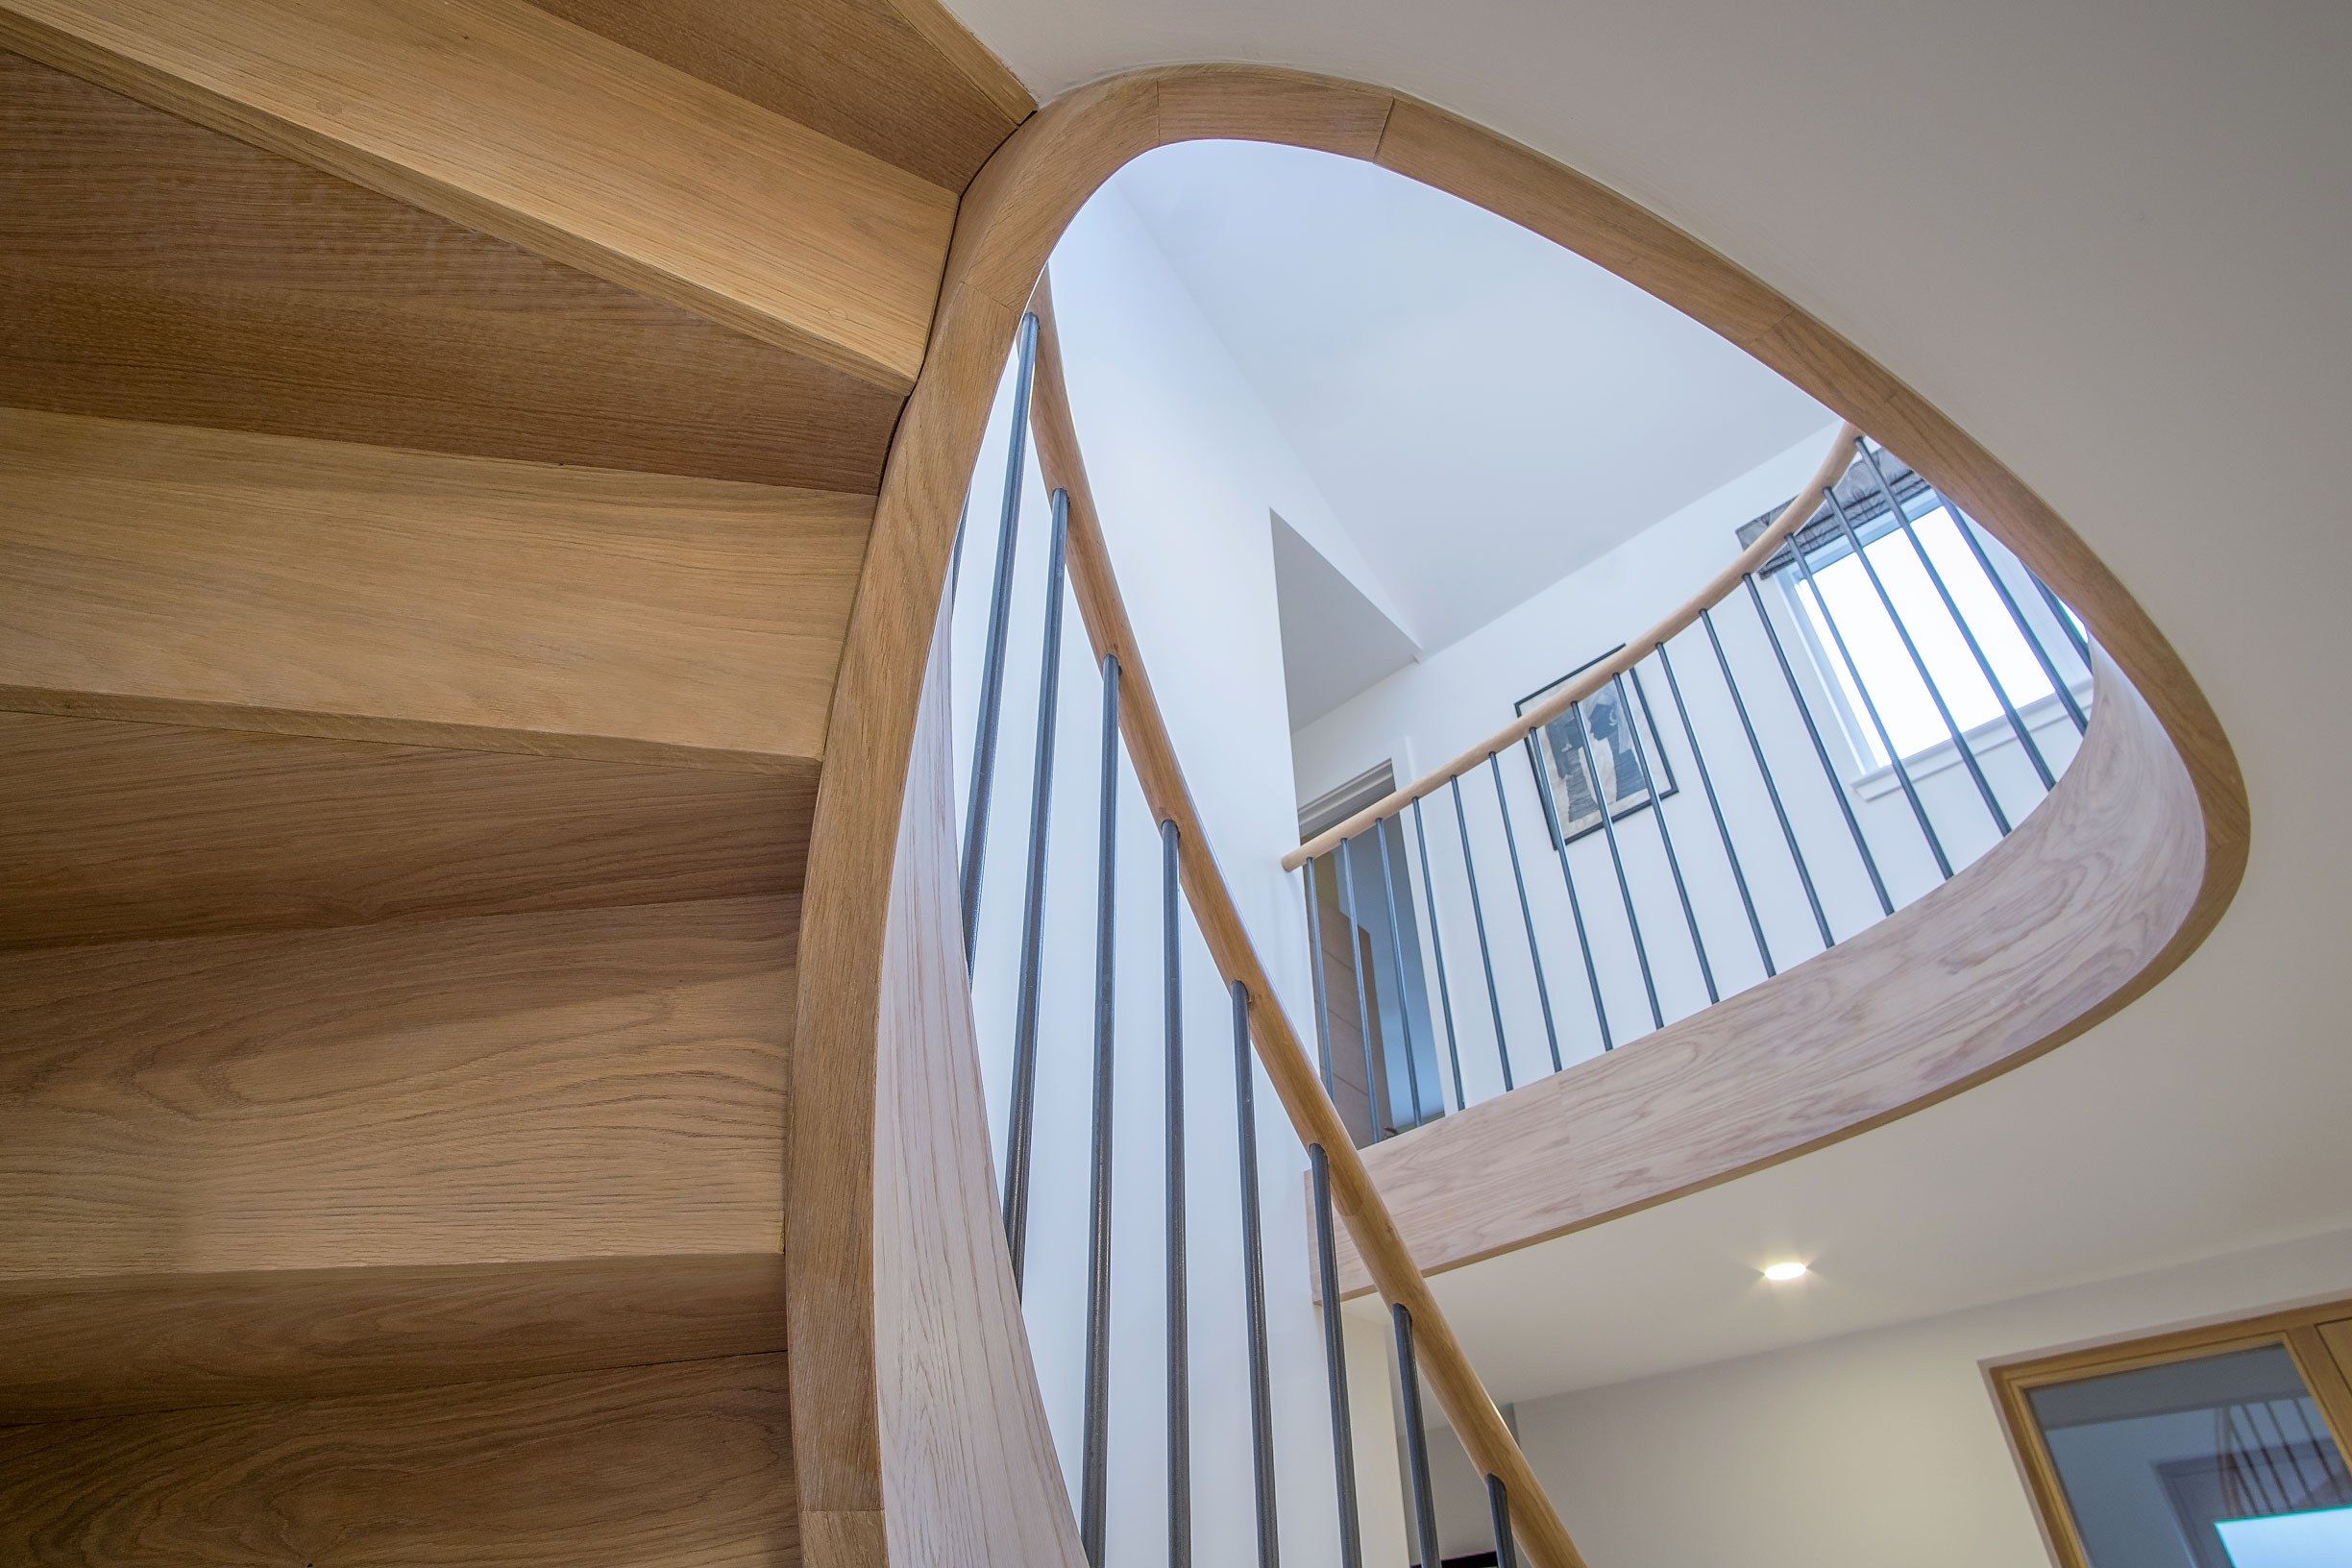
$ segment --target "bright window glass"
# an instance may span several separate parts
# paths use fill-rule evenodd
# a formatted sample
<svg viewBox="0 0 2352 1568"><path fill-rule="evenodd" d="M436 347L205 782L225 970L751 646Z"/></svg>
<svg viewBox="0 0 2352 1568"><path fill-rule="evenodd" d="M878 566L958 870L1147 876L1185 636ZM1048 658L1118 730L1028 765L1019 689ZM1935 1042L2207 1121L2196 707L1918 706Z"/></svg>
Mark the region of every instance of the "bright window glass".
<svg viewBox="0 0 2352 1568"><path fill-rule="evenodd" d="M2217 1527L2233 1568L2341 1568L2352 1563L2352 1507L2219 1522Z"/></svg>

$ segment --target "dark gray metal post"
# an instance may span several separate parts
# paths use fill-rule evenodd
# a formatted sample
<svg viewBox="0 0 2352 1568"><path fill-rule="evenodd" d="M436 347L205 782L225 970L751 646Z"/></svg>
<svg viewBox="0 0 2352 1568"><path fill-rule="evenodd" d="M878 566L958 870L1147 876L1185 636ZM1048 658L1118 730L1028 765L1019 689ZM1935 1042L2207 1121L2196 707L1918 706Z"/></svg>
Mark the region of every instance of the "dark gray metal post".
<svg viewBox="0 0 2352 1568"><path fill-rule="evenodd" d="M1543 805L1546 825L1556 850L1569 902L1573 924L1604 1052L1612 1051L1614 1041L1582 912L1568 855L1565 837L1548 770L1538 761L1535 767L1539 802ZM1531 737L1530 746L1536 744Z"/></svg>
<svg viewBox="0 0 2352 1568"><path fill-rule="evenodd" d="M1710 607L1701 610L1702 625L1737 714L1753 761L1764 785L1825 948L1834 944L1834 939L1799 841L1779 795L1768 758L1764 752L1713 623Z"/></svg>
<svg viewBox="0 0 2352 1568"><path fill-rule="evenodd" d="M1948 513L1977 566L2005 609L2079 735L2087 730L2088 717L2053 660L2045 641L2017 600L2003 574L1998 570L1986 550L1976 527L1949 497L1930 489L1927 494Z"/></svg>
<svg viewBox="0 0 2352 1568"><path fill-rule="evenodd" d="M1411 1315L1402 1304L1390 1305L1395 1335L1401 1403L1406 1431L1406 1444L1417 1550L1416 1561L1423 1568L1440 1568L1426 1428L1415 1358Z"/></svg>
<svg viewBox="0 0 2352 1568"><path fill-rule="evenodd" d="M1675 675L1666 645L1661 642L1654 649L1665 674L1676 710L1695 765L1752 936L1765 974L1770 977L1777 972L1758 914L1696 733L1692 725ZM1636 668L1633 674L1633 685L1647 711L1649 703Z"/></svg>
<svg viewBox="0 0 2352 1568"><path fill-rule="evenodd" d="M1541 956L1507 799L1496 756L1490 752L1486 760L1498 802L1498 810L1506 835L1507 845L1538 994L1550 1056L1555 1071L1561 1069L1562 1062Z"/></svg>
<svg viewBox="0 0 2352 1568"><path fill-rule="evenodd" d="M1589 723L1580 702L1575 709L1579 746L1594 789L1605 839L1625 911L1654 1027L1662 1027L1662 1011L1614 827L1614 815L1597 767L1597 755L1591 744ZM1656 807L1656 795L1653 785L1653 807Z"/></svg>
<svg viewBox="0 0 2352 1568"><path fill-rule="evenodd" d="M1320 1143L1309 1145L1316 1233L1318 1279L1324 1336L1342 1568L1361 1568L1362 1557L1337 1273L1328 1155Z"/></svg>
<svg viewBox="0 0 2352 1568"><path fill-rule="evenodd" d="M1321 944L1319 904L1316 889L1314 860L1303 864L1305 899L1311 955L1311 974L1315 1018L1319 1074L1328 1094L1332 1094L1334 1083L1330 1046L1328 997L1326 988L1324 956Z"/></svg>
<svg viewBox="0 0 2352 1568"><path fill-rule="evenodd" d="M1467 1103L1460 1067L1457 1033L1451 1010L1450 990L1444 957L1441 927L1438 917L1421 810L1420 800L1416 798L1410 804L1418 849L1422 881L1428 903L1428 919L1441 1003L1441 1011L1458 1108L1466 1109Z"/></svg>
<svg viewBox="0 0 2352 1568"><path fill-rule="evenodd" d="M1103 722L1100 759L1096 958L1086 1363L1082 1438L1081 1539L1090 1564L1102 1568L1106 1522L1109 1360L1115 1025L1116 789L1118 778L1119 663L1115 653L1103 656Z"/></svg>
<svg viewBox="0 0 2352 1568"><path fill-rule="evenodd" d="M1376 1068L1374 1046L1375 1022L1367 996L1359 934L1362 928L1356 913L1355 883L1350 853L1352 841L1343 840L1337 847L1337 868L1342 913L1348 926L1345 936L1354 984L1364 1069L1370 1141L1376 1143L1396 1129L1392 1096L1384 1093L1384 1075Z"/></svg>
<svg viewBox="0 0 2352 1568"><path fill-rule="evenodd" d="M1374 823L1372 831L1378 845L1395 981L1395 1002L1403 1037L1409 1093L1412 1099L1409 1125L1418 1126L1423 1119L1423 1105L1418 1084L1416 1043L1410 1020L1410 998L1406 977L1400 920L1386 831L1388 821Z"/></svg>
<svg viewBox="0 0 2352 1568"><path fill-rule="evenodd" d="M1254 1493L1259 1568L1277 1568L1278 1533L1262 1227L1254 1092L1255 1065L1251 1051L1247 988L1237 981L1231 984L1245 1319L1248 1351Z"/></svg>
<svg viewBox="0 0 2352 1568"><path fill-rule="evenodd" d="M1515 1087L1499 1004L1489 944L1476 875L1473 852L1466 826L1466 819L1457 777L1447 782L1457 816L1462 850L1462 861L1469 888L1486 993L1489 1003L1500 1066L1506 1091Z"/></svg>
<svg viewBox="0 0 2352 1568"><path fill-rule="evenodd" d="M1497 1568L1519 1568L1507 1491L1504 1482L1490 1473L1485 1480Z"/></svg>
<svg viewBox="0 0 2352 1568"><path fill-rule="evenodd" d="M1182 1007L1181 914L1178 825L1170 819L1161 823L1163 856L1164 1115L1164 1142L1165 1176L1165 1316L1166 1432L1169 1557L1170 1568L1188 1568L1191 1558L1188 1290L1186 1218L1185 1084Z"/></svg>

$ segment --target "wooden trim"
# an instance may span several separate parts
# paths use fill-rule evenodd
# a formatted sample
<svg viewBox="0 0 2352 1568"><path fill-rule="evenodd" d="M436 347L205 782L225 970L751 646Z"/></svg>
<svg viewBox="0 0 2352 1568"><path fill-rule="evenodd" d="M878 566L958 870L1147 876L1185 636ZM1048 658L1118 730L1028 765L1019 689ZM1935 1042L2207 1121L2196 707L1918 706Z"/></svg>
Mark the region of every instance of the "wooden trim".
<svg viewBox="0 0 2352 1568"><path fill-rule="evenodd" d="M1554 721L1640 662L1732 592L1749 574L1758 569L1820 506L1823 497L1851 464L1859 431L1850 423L1841 425L1817 470L1767 528L1723 571L1659 622L1460 755L1312 838L1283 857L1284 870L1293 870L1433 793Z"/></svg>
<svg viewBox="0 0 2352 1568"><path fill-rule="evenodd" d="M886 4L1016 125L1037 110L1036 100L1015 72L939 0L886 0Z"/></svg>
<svg viewBox="0 0 2352 1568"><path fill-rule="evenodd" d="M2201 819L2201 880L2169 941L2136 975L2118 976L2109 1010L2142 992L2193 950L2226 908L2243 871L2248 821L2242 777L2216 716L2179 658L2124 588L2039 498L1963 430L1843 338L1727 259L1599 184L1472 123L1373 86L1253 66L1201 65L1131 72L1073 88L1028 118L966 191L925 362L889 459L832 712L804 901L790 1160L796 1198L789 1215L796 1445L805 1506L881 1508L871 1179L875 1128L875 1042L888 982L882 955L918 709L958 513L1018 316L1058 236L1086 199L1122 164L1182 136L1256 137L1361 156L1496 211L1590 258L1716 330L1897 452L1994 532L2071 602L2147 701L2186 767ZM807 1531L811 1561L881 1561L880 1530L844 1528L825 1536ZM951 1508L954 1497L899 1492L892 1509Z"/></svg>
<svg viewBox="0 0 2352 1568"><path fill-rule="evenodd" d="M2062 1568L2092 1568L2087 1549L2068 1505L2056 1464L2026 1395L2040 1387L2267 1345L2287 1348L2340 1450L2352 1456L2352 1385L2320 1338L2317 1325L2352 1317L2352 1297L2306 1307L1991 1366L1987 1375L2054 1560Z"/></svg>

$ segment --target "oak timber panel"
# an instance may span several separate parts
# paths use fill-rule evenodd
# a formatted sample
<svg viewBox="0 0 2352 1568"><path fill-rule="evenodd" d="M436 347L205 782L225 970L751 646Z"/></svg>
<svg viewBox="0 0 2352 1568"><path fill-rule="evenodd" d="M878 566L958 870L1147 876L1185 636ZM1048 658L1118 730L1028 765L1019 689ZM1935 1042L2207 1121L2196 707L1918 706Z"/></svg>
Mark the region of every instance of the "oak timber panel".
<svg viewBox="0 0 2352 1568"><path fill-rule="evenodd" d="M355 924L391 919L796 894L804 870L817 771L751 773L357 742L0 711L0 948Z"/></svg>
<svg viewBox="0 0 2352 1568"><path fill-rule="evenodd" d="M0 402L71 412L367 442L409 448L870 493L900 403L899 396L650 298L14 55L0 52Z"/></svg>
<svg viewBox="0 0 2352 1568"><path fill-rule="evenodd" d="M759 0L534 0L541 8L948 189L960 190L1034 104L999 62L985 87L921 32L893 0L798 0L782 6Z"/></svg>
<svg viewBox="0 0 2352 1568"><path fill-rule="evenodd" d="M919 366L956 202L949 191L517 0L12 0L0 9L0 42L166 109L696 312L903 394Z"/></svg>
<svg viewBox="0 0 2352 1568"><path fill-rule="evenodd" d="M271 1270L202 1275L142 1275L0 1283L0 1424L203 1406L381 1391L432 1384L782 1351L784 1259L774 1253L589 1259L551 1262Z"/></svg>
<svg viewBox="0 0 2352 1568"><path fill-rule="evenodd" d="M772 1354L336 1399L238 1406L0 1429L0 1560L34 1568L66 1564L130 1568L779 1568L798 1561L784 1358Z"/></svg>
<svg viewBox="0 0 2352 1568"><path fill-rule="evenodd" d="M772 1251L782 1230L783 1082L794 996L795 909L788 899L735 899L0 953L0 1278L538 1260L592 1256Z"/></svg>
<svg viewBox="0 0 2352 1568"><path fill-rule="evenodd" d="M0 469L11 498L0 529L0 708L168 720L192 717L237 727L587 755L666 757L782 770L816 758L870 513L863 498L687 478L403 453L331 443L0 409Z"/></svg>

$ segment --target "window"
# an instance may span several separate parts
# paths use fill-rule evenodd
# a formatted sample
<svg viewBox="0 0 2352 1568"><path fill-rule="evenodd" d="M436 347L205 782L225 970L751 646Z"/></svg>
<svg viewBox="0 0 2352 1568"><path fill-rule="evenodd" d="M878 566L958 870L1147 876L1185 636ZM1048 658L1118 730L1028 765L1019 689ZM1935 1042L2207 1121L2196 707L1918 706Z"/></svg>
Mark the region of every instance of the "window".
<svg viewBox="0 0 2352 1568"><path fill-rule="evenodd" d="M2352 1561L2352 1480L2340 1435L2352 1405L2344 1365L2352 1357L2352 1301L2322 1308L1998 1369L1995 1383L2051 1537L2067 1568L2335 1568Z"/></svg>

